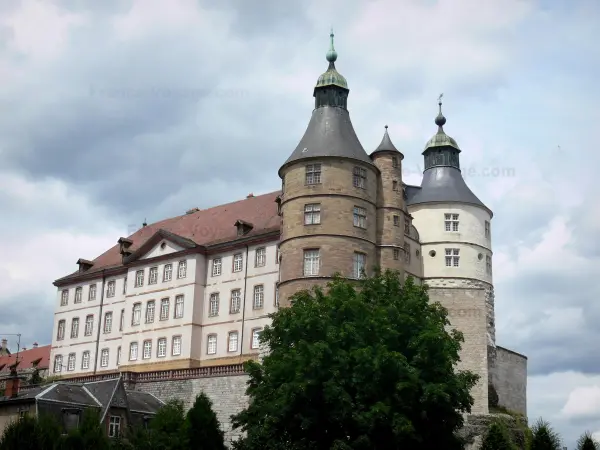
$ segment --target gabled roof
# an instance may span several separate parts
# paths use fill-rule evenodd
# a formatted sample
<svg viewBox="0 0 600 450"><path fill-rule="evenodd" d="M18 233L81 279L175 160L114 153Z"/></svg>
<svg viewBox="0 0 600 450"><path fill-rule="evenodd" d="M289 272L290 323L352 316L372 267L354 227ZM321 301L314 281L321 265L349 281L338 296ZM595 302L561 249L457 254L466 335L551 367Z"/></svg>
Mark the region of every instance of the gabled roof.
<svg viewBox="0 0 600 450"><path fill-rule="evenodd" d="M190 239L177 235L161 228L135 251L124 260L126 264L137 260L149 252L156 245L163 240L167 240L185 249L193 248L198 246L195 242Z"/></svg>
<svg viewBox="0 0 600 450"><path fill-rule="evenodd" d="M37 366L40 369L47 369L49 366L51 345L38 347L20 351L18 355L19 364L16 370L25 370L34 368L34 362L40 360ZM4 375L9 373L9 368L16 362L17 354L16 352L9 355L0 356L0 376Z"/></svg>

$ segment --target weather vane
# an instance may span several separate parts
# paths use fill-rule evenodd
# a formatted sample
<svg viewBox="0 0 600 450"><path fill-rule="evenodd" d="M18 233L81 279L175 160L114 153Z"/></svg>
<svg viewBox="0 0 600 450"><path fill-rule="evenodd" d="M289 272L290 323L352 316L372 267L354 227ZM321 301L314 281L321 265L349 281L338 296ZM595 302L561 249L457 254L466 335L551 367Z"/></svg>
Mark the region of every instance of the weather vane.
<svg viewBox="0 0 600 450"><path fill-rule="evenodd" d="M445 94L441 93L438 98L438 103L441 103L443 95Z"/></svg>

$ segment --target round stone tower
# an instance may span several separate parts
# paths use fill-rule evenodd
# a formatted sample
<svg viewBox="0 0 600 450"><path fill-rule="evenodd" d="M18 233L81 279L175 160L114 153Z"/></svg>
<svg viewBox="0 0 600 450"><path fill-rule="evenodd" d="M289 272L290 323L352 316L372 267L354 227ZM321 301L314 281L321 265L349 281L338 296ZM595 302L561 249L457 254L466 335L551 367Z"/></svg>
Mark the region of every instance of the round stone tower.
<svg viewBox="0 0 600 450"><path fill-rule="evenodd" d="M376 248L377 236L377 198L379 170L366 153L358 139L352 125L347 108L348 88L346 80L336 69L337 53L334 48L332 31L330 48L326 56L329 66L326 72L320 76L314 89L315 108L305 133L297 147L278 172L282 180L281 212L282 226L280 245L280 273L279 292L281 305L285 306L290 295L302 289L310 288L316 284L325 285L335 273L358 279L362 273L370 273L379 262Z"/></svg>

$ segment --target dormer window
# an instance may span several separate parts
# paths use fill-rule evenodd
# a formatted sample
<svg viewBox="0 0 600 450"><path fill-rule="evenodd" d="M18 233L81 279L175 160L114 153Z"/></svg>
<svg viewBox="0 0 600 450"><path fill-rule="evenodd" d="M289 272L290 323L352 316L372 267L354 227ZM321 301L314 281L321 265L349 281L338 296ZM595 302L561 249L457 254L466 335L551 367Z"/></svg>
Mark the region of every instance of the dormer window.
<svg viewBox="0 0 600 450"><path fill-rule="evenodd" d="M92 267L94 263L91 261L80 258L77 262L77 263L79 267L79 271L80 273L84 272L88 270Z"/></svg>
<svg viewBox="0 0 600 450"><path fill-rule="evenodd" d="M242 236L248 234L253 228L253 224L246 222L242 220L237 220L235 224L235 225L237 229L237 234L238 236Z"/></svg>

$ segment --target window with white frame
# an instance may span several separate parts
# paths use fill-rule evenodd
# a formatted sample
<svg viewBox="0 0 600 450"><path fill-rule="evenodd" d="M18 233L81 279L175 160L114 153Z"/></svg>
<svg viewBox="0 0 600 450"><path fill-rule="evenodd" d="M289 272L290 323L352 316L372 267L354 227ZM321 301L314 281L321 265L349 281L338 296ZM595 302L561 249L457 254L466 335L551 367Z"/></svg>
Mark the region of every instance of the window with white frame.
<svg viewBox="0 0 600 450"><path fill-rule="evenodd" d="M127 276L125 276L123 280L123 292L122 290L123 295L125 295L127 291Z"/></svg>
<svg viewBox="0 0 600 450"><path fill-rule="evenodd" d="M241 290L239 289L235 289L231 291L231 296L230 313L238 313L240 312L241 302Z"/></svg>
<svg viewBox="0 0 600 450"><path fill-rule="evenodd" d="M101 367L108 367L109 361L109 349L105 348L106 349L102 349L101 353L100 364Z"/></svg>
<svg viewBox="0 0 600 450"><path fill-rule="evenodd" d="M107 334L111 333L112 329L112 312L107 312L105 313L104 322L104 333Z"/></svg>
<svg viewBox="0 0 600 450"><path fill-rule="evenodd" d="M72 319L71 334L71 338L76 338L78 337L79 327L79 318L74 318Z"/></svg>
<svg viewBox="0 0 600 450"><path fill-rule="evenodd" d="M75 353L70 353L68 356L67 370L70 371L74 371L75 369L76 357Z"/></svg>
<svg viewBox="0 0 600 450"><path fill-rule="evenodd" d="M109 429L108 434L110 438L118 437L120 434L121 422L121 418L118 416L110 416L109 419Z"/></svg>
<svg viewBox="0 0 600 450"><path fill-rule="evenodd" d="M399 249L395 248L394 250L393 248L393 259L395 260L399 260L399 253L400 253Z"/></svg>
<svg viewBox="0 0 600 450"><path fill-rule="evenodd" d="M238 332L236 331L231 331L233 332L229 332L228 339L228 351L231 352L236 352L238 349Z"/></svg>
<svg viewBox="0 0 600 450"><path fill-rule="evenodd" d="M278 264L279 264L281 256L279 246L277 246L276 249L276 254L275 263Z"/></svg>
<svg viewBox="0 0 600 450"><path fill-rule="evenodd" d="M404 248L404 256L405 262L406 264L410 264L411 258L411 251L410 244L406 242L405 241Z"/></svg>
<svg viewBox="0 0 600 450"><path fill-rule="evenodd" d="M61 306L66 306L68 303L68 289L67 291L66 289L61 292Z"/></svg>
<svg viewBox="0 0 600 450"><path fill-rule="evenodd" d="M145 323L153 323L155 318L155 301L153 300L149 300L146 305Z"/></svg>
<svg viewBox="0 0 600 450"><path fill-rule="evenodd" d="M317 203L313 204L306 204L304 208L304 224L306 225L321 224L321 205Z"/></svg>
<svg viewBox="0 0 600 450"><path fill-rule="evenodd" d="M260 267L265 266L266 262L266 248L264 247L260 247L262 248L257 248L255 252L255 265L256 267Z"/></svg>
<svg viewBox="0 0 600 450"><path fill-rule="evenodd" d="M353 278L363 278L363 272L366 268L366 255L363 253L355 252L353 256Z"/></svg>
<svg viewBox="0 0 600 450"><path fill-rule="evenodd" d="M142 358L145 359L150 359L152 354L152 341L150 340L145 340L143 343L143 353Z"/></svg>
<svg viewBox="0 0 600 450"><path fill-rule="evenodd" d="M165 264L163 270L163 282L167 282L172 280L172 275L173 267L171 263L167 264Z"/></svg>
<svg viewBox="0 0 600 450"><path fill-rule="evenodd" d="M489 239L491 237L490 222L486 220L485 223L485 238Z"/></svg>
<svg viewBox="0 0 600 450"><path fill-rule="evenodd" d="M353 183L354 187L365 189L366 187L366 182L367 174L366 169L359 167L354 167L353 172Z"/></svg>
<svg viewBox="0 0 600 450"><path fill-rule="evenodd" d="M117 368L120 364L121 356L121 347L120 345L117 349L117 357L116 362Z"/></svg>
<svg viewBox="0 0 600 450"><path fill-rule="evenodd" d="M490 255L486 255L486 273L489 275L493 274L492 273L492 258Z"/></svg>
<svg viewBox="0 0 600 450"><path fill-rule="evenodd" d="M306 166L305 171L305 184L309 185L321 184L321 164L311 164Z"/></svg>
<svg viewBox="0 0 600 450"><path fill-rule="evenodd" d="M166 320L169 318L169 314L170 304L169 298L165 298L161 299L160 320Z"/></svg>
<svg viewBox="0 0 600 450"><path fill-rule="evenodd" d="M86 317L84 333L84 336L91 336L93 331L93 315L87 315Z"/></svg>
<svg viewBox="0 0 600 450"><path fill-rule="evenodd" d="M317 276L319 273L320 257L318 249L311 249L309 250L304 250L304 265L303 270L304 276Z"/></svg>
<svg viewBox="0 0 600 450"><path fill-rule="evenodd" d="M107 283L107 292L106 294L107 298L110 298L115 296L115 292L116 282L115 280L112 280Z"/></svg>
<svg viewBox="0 0 600 450"><path fill-rule="evenodd" d="M222 260L219 256L219 258L213 258L212 265L212 275L213 277L220 276L222 272Z"/></svg>
<svg viewBox="0 0 600 450"><path fill-rule="evenodd" d="M84 351L82 355L82 369L84 370L89 369L90 365L90 351Z"/></svg>
<svg viewBox="0 0 600 450"><path fill-rule="evenodd" d="M129 360L133 361L137 360L138 354L138 343L136 342L132 342L131 344L130 342Z"/></svg>
<svg viewBox="0 0 600 450"><path fill-rule="evenodd" d="M264 303L264 285L255 285L254 288L253 309L260 309L263 307Z"/></svg>
<svg viewBox="0 0 600 450"><path fill-rule="evenodd" d="M274 301L274 305L275 307L279 307L279 292L277 283L275 284Z"/></svg>
<svg viewBox="0 0 600 450"><path fill-rule="evenodd" d="M251 348L254 349L258 349L260 345L260 337L261 329L257 328L252 330L251 344Z"/></svg>
<svg viewBox="0 0 600 450"><path fill-rule="evenodd" d="M458 267L459 265L459 249L453 248L446 248L445 251L445 265L448 267Z"/></svg>
<svg viewBox="0 0 600 450"><path fill-rule="evenodd" d="M61 320L58 322L57 331L57 335L56 339L59 340L63 340L64 338L66 325L66 321L65 320Z"/></svg>
<svg viewBox="0 0 600 450"><path fill-rule="evenodd" d="M447 213L446 212L444 216L445 218L445 231L448 232L458 232L459 230L459 214Z"/></svg>
<svg viewBox="0 0 600 450"><path fill-rule="evenodd" d="M165 357L167 353L167 339L165 338L160 338L158 339L157 348L157 357Z"/></svg>
<svg viewBox="0 0 600 450"><path fill-rule="evenodd" d="M404 223L404 233L408 235L410 235L410 218L406 217L405 216Z"/></svg>
<svg viewBox="0 0 600 450"><path fill-rule="evenodd" d="M181 336L174 336L172 340L172 354L173 356L177 356L181 354Z"/></svg>
<svg viewBox="0 0 600 450"><path fill-rule="evenodd" d="M243 269L243 255L240 253L234 255L233 260L233 272L241 272Z"/></svg>
<svg viewBox="0 0 600 450"><path fill-rule="evenodd" d="M186 278L187 272L187 262L186 260L182 260L178 262L178 270L177 275L178 273L178 278L181 279Z"/></svg>
<svg viewBox="0 0 600 450"><path fill-rule="evenodd" d="M82 301L82 287L78 287L75 289L75 293L74 302L75 304L83 302Z"/></svg>
<svg viewBox="0 0 600 450"><path fill-rule="evenodd" d="M56 355L54 359L54 373L60 373L62 370L62 363L63 359L62 355Z"/></svg>
<svg viewBox="0 0 600 450"><path fill-rule="evenodd" d="M137 303L133 305L132 316L132 325L135 326L140 324L141 316L141 303Z"/></svg>
<svg viewBox="0 0 600 450"><path fill-rule="evenodd" d="M353 216L354 226L357 227L361 228L366 229L366 222L367 218L366 209L361 207L355 206L353 210Z"/></svg>
<svg viewBox="0 0 600 450"><path fill-rule="evenodd" d="M93 284L89 286L88 299L88 301L92 301L96 300L96 296L97 286L96 284Z"/></svg>
<svg viewBox="0 0 600 450"><path fill-rule="evenodd" d="M175 299L174 318L176 319L183 318L184 310L184 295L177 295Z"/></svg>
<svg viewBox="0 0 600 450"><path fill-rule="evenodd" d="M135 283L135 287L142 287L144 282L144 270L138 270L137 272L136 270Z"/></svg>
<svg viewBox="0 0 600 450"><path fill-rule="evenodd" d="M213 334L207 336L207 354L212 355L212 354L216 354L217 350L217 335Z"/></svg>
<svg viewBox="0 0 600 450"><path fill-rule="evenodd" d="M149 271L149 276L148 283L149 285L153 284L157 284L158 278L158 267L151 267Z"/></svg>
<svg viewBox="0 0 600 450"><path fill-rule="evenodd" d="M219 293L212 293L210 294L209 303L209 317L213 317L218 315L219 311L219 304L220 302Z"/></svg>
<svg viewBox="0 0 600 450"><path fill-rule="evenodd" d="M120 316L119 331L123 331L125 319L125 309L122 309L121 312Z"/></svg>

